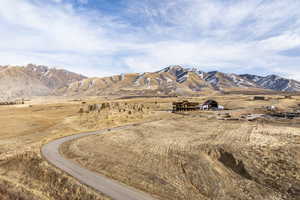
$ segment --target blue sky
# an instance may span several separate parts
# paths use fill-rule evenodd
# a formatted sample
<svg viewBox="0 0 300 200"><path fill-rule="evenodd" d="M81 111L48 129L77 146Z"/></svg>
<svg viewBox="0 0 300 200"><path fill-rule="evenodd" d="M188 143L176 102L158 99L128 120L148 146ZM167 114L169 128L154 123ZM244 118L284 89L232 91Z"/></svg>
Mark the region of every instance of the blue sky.
<svg viewBox="0 0 300 200"><path fill-rule="evenodd" d="M276 74L300 80L300 1L292 0L148 0L0 0L0 65L24 65L30 63L41 64L70 70L90 76L105 76L128 72L134 72L155 71L167 66L178 64L193 67L197 67L205 71L216 70L235 73Z"/></svg>

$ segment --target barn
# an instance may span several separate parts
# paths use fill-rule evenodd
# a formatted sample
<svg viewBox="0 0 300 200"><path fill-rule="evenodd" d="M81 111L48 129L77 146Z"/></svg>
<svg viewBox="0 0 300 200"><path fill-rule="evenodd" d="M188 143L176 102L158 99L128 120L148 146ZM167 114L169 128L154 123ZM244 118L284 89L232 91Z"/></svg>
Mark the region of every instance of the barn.
<svg viewBox="0 0 300 200"><path fill-rule="evenodd" d="M290 95L285 95L284 98L287 99L292 99L292 96Z"/></svg>
<svg viewBox="0 0 300 200"><path fill-rule="evenodd" d="M199 109L198 106L199 108L199 103L195 102L190 102L185 100L183 101L177 102L173 102L173 112L182 111L191 111Z"/></svg>
<svg viewBox="0 0 300 200"><path fill-rule="evenodd" d="M263 96L255 96L254 95L253 100L265 100L267 99Z"/></svg>
<svg viewBox="0 0 300 200"><path fill-rule="evenodd" d="M202 106L203 108L210 109L218 109L219 107L219 105L217 101L213 100L208 100L204 102Z"/></svg>

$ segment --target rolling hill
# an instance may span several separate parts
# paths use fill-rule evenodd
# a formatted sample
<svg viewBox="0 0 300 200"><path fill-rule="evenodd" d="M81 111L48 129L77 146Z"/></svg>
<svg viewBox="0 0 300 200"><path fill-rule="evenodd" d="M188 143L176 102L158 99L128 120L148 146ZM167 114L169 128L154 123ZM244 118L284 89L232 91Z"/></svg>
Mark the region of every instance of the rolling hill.
<svg viewBox="0 0 300 200"><path fill-rule="evenodd" d="M23 98L33 96L44 96L53 94L54 90L64 87L68 86L68 84L85 79L86 77L75 73L60 69L50 68L43 66L39 66L30 64L24 67L10 66L0 66L0 99L7 100L17 98Z"/></svg>

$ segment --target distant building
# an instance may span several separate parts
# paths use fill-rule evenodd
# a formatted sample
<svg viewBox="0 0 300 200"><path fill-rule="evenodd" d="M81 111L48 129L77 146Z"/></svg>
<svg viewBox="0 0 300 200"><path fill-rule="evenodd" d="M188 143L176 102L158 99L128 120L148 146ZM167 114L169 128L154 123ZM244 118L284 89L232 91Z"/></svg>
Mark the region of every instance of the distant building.
<svg viewBox="0 0 300 200"><path fill-rule="evenodd" d="M267 99L263 96L255 96L254 95L253 100L265 100Z"/></svg>
<svg viewBox="0 0 300 200"><path fill-rule="evenodd" d="M217 101L213 100L208 100L201 106L205 109L218 109L219 107L219 105Z"/></svg>
<svg viewBox="0 0 300 200"><path fill-rule="evenodd" d="M292 96L290 95L285 95L284 98L287 99L292 99Z"/></svg>
<svg viewBox="0 0 300 200"><path fill-rule="evenodd" d="M182 111L191 111L199 109L199 103L195 102L190 102L185 100L183 101L177 102L173 102L173 112Z"/></svg>

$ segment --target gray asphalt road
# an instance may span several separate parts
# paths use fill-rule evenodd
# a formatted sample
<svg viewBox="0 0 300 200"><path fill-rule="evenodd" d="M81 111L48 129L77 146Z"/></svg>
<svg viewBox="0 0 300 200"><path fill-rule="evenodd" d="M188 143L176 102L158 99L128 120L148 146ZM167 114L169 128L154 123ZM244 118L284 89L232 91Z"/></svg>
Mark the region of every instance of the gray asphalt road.
<svg viewBox="0 0 300 200"><path fill-rule="evenodd" d="M74 162L64 158L59 152L59 148L61 144L68 141L76 139L82 137L91 135L101 134L109 130L105 130L97 131L96 132L82 133L62 138L51 142L43 146L41 151L43 156L51 163L60 169L66 172L77 179L82 183L87 185L104 194L110 197L115 200L156 200L149 195L131 187L125 185L116 181L110 179L102 175L81 167ZM124 129L130 126L122 126L124 127L119 127L111 129L112 130Z"/></svg>

